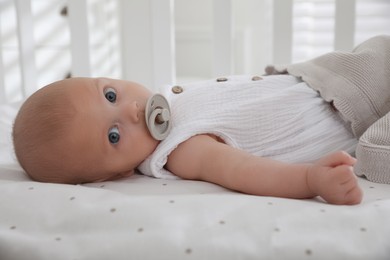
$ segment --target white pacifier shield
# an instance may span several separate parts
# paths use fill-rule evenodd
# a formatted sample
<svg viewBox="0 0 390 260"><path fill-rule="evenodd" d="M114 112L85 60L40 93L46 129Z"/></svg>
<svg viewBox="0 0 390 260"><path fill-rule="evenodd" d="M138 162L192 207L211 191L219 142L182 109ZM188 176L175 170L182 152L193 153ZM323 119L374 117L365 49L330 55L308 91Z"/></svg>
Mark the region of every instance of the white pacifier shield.
<svg viewBox="0 0 390 260"><path fill-rule="evenodd" d="M165 97L160 94L156 94L148 99L145 110L145 117L147 126L149 131L154 139L158 140L162 140L166 138L169 133L171 129L170 114L170 108L168 102Z"/></svg>

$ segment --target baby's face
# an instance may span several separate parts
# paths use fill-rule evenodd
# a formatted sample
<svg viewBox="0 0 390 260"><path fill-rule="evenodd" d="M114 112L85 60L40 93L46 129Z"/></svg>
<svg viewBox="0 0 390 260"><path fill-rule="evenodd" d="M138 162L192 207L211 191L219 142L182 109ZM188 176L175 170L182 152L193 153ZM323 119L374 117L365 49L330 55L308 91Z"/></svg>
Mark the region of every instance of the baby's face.
<svg viewBox="0 0 390 260"><path fill-rule="evenodd" d="M96 174L91 170L91 176L83 176L92 181L100 181L116 179L122 177L131 175L136 167L153 152L159 142L154 140L147 129L145 118L145 108L147 100L151 95L151 92L142 86L132 82L102 78L93 79L87 78L76 78L71 80L67 88L74 96L73 100L76 111L76 117L71 127L69 147L70 152L74 149L79 149L78 153L84 157L78 160L92 165L83 165L83 167L90 167L95 170Z"/></svg>

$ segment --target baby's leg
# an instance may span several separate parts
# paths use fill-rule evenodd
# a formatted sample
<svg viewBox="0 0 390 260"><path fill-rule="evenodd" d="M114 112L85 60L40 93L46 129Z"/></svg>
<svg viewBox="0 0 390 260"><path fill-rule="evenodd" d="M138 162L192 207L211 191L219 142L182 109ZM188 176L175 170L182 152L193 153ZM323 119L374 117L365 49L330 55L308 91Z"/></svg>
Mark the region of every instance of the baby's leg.
<svg viewBox="0 0 390 260"><path fill-rule="evenodd" d="M356 154L358 161L355 166L355 173L359 176L365 176L369 180L375 182L390 184L390 165L389 161L390 157L390 112L389 112L367 129L360 139L356 150Z"/></svg>
<svg viewBox="0 0 390 260"><path fill-rule="evenodd" d="M308 185L312 191L320 196L329 203L336 204L349 204L351 205L360 203L362 199L363 193L361 189L358 185L357 178L353 171L353 166L356 160L348 154L344 152L336 152L324 157L313 165L309 170L308 175Z"/></svg>

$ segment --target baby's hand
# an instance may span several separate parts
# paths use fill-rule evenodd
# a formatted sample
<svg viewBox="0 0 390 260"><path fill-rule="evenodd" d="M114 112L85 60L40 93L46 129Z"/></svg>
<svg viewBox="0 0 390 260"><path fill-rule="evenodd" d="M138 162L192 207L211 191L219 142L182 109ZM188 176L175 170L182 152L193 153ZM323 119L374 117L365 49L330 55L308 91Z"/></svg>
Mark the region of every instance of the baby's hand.
<svg viewBox="0 0 390 260"><path fill-rule="evenodd" d="M332 153L324 157L312 165L309 169L307 179L309 188L329 203L334 204L344 204L351 205L358 204L362 201L363 191L359 186L355 175L353 171L353 166L357 160L345 152L340 151Z"/></svg>

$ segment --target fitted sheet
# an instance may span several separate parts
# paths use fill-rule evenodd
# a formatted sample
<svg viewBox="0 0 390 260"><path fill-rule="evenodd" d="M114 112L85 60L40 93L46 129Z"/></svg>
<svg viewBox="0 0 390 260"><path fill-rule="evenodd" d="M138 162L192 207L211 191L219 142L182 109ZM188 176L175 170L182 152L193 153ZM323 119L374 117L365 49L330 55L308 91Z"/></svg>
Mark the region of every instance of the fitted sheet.
<svg viewBox="0 0 390 260"><path fill-rule="evenodd" d="M137 174L131 177L117 181L78 185L47 184L30 181L16 162L13 155L10 134L12 122L20 103L0 105L0 259L186 259L390 259L390 186L370 182L362 178L358 179L365 192L363 203L355 206L338 206L326 204L320 198L300 200L255 196L237 193L209 183L194 181L156 179Z"/></svg>

